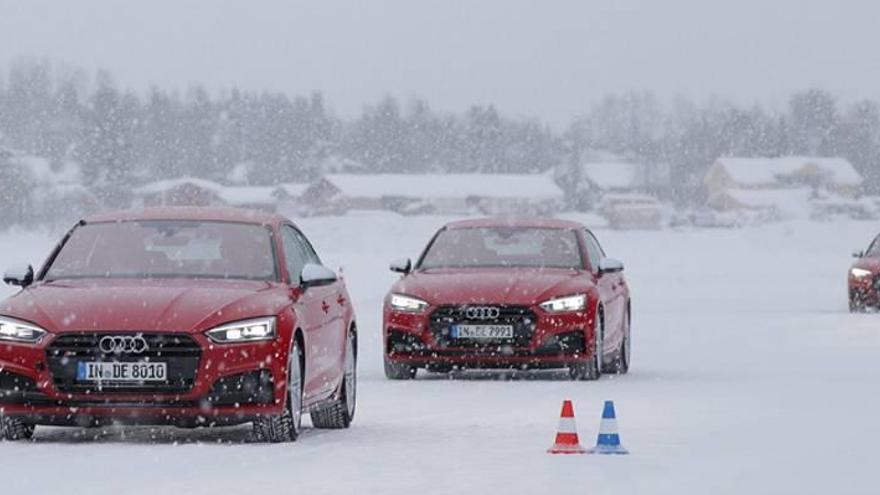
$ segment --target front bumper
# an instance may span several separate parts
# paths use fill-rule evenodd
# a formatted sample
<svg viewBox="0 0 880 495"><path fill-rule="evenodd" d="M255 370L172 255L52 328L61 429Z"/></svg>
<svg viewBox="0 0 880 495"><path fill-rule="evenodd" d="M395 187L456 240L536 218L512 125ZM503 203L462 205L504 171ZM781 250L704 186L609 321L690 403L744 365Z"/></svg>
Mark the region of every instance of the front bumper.
<svg viewBox="0 0 880 495"><path fill-rule="evenodd" d="M849 296L852 301L862 304L880 305L880 275L874 275L866 277L856 277L849 275L848 282Z"/></svg>
<svg viewBox="0 0 880 495"><path fill-rule="evenodd" d="M130 358L102 355L99 351L86 349L78 350L54 345L73 335L103 335L98 332L92 333L54 335L35 345L0 343L0 414L21 417L33 424L90 426L109 423L160 424L188 426L236 424L251 421L258 416L280 414L284 405L288 345L289 336L281 335L273 341L243 344L217 345L199 333L185 336L192 344L188 350L160 353L146 357ZM169 371L168 385L159 387L136 384L98 387L76 383L71 371L79 360L128 360L147 359L167 362ZM169 339L177 334L168 332L149 334Z"/></svg>
<svg viewBox="0 0 880 495"><path fill-rule="evenodd" d="M465 342L450 338L448 330L451 324L468 323L488 323L468 321L458 317L445 306L433 308L422 314L417 314L395 311L386 306L384 312L383 335L385 357L389 362L404 363L419 367L504 368L533 369L568 367L572 362L592 360L594 333L594 311L591 307L584 311L558 314L550 314L535 306L517 307L502 307L502 315L507 309L510 314L517 315L514 320L487 322L502 324L513 324L515 328L514 337L510 339L484 342Z"/></svg>

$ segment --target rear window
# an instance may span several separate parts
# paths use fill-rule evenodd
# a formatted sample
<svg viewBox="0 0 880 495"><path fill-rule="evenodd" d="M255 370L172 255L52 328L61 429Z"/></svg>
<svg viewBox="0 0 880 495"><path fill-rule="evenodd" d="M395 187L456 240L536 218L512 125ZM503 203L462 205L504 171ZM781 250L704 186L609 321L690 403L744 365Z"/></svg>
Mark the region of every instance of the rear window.
<svg viewBox="0 0 880 495"><path fill-rule="evenodd" d="M54 260L45 275L45 279L84 278L209 278L271 280L277 279L270 227L252 224L202 221L142 221L86 224L75 229Z"/></svg>
<svg viewBox="0 0 880 495"><path fill-rule="evenodd" d="M572 230L548 228L502 227L485 227L442 230L437 236L423 257L419 268L470 267L544 267L581 269L583 265L576 233Z"/></svg>

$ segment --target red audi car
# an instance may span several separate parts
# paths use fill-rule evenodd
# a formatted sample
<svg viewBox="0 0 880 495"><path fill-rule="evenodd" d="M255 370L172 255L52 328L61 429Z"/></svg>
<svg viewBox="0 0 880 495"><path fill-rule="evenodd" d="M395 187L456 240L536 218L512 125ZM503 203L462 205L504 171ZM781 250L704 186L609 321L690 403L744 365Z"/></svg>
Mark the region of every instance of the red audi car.
<svg viewBox="0 0 880 495"><path fill-rule="evenodd" d="M851 267L848 273L848 284L849 306L851 312L863 312L869 307L880 308L880 236L877 236L871 243L866 251L854 253L854 257L858 259Z"/></svg>
<svg viewBox="0 0 880 495"><path fill-rule="evenodd" d="M435 234L414 267L408 259L392 262L391 269L404 275L393 286L385 299L383 328L386 376L391 379L414 379L419 368L443 373L455 368L567 368L572 379L596 380L603 372L625 373L629 370L631 301L621 262L606 257L596 237L580 223L557 220L529 220L483 219L449 223Z"/></svg>
<svg viewBox="0 0 880 495"><path fill-rule="evenodd" d="M23 289L0 304L0 414L3 436L8 439L30 438L36 425L93 426L112 422L188 426L228 425L252 422L256 439L269 442L294 441L300 432L302 414L308 412L315 428L347 428L355 413L357 337L354 315L344 282L323 265L308 240L294 224L279 216L244 210L213 208L165 208L97 215L79 222L61 241L36 274L30 267L6 273L4 280Z"/></svg>

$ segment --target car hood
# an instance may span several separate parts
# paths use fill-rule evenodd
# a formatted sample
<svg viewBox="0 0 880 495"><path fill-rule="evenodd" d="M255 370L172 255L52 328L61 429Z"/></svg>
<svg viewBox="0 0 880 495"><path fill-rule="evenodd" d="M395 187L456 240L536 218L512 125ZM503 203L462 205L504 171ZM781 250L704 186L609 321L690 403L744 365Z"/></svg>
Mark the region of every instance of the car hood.
<svg viewBox="0 0 880 495"><path fill-rule="evenodd" d="M290 300L284 287L270 282L185 280L173 279L155 280L65 280L36 284L21 291L0 304L0 314L31 322L55 333L96 330L129 331L161 331L198 332L225 322L278 313Z"/></svg>
<svg viewBox="0 0 880 495"><path fill-rule="evenodd" d="M416 272L401 279L392 287L392 292L405 294L421 298L432 304L488 304L533 305L554 297L586 292L592 284L590 276L583 272L565 269L556 269L495 268L491 269L433 269Z"/></svg>

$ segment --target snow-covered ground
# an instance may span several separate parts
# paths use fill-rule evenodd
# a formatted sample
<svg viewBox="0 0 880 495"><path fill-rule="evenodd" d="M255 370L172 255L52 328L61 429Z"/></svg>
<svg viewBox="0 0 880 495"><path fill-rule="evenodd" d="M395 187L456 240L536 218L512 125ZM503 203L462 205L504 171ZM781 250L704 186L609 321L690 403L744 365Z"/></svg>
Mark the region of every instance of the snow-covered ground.
<svg viewBox="0 0 880 495"><path fill-rule="evenodd" d="M447 219L354 213L346 217L305 219L300 223L328 264L344 267L359 317L361 348L359 404L354 426L345 432L308 430L296 444L270 445L248 442L248 428L196 430L132 428L121 430L38 429L34 443L0 443L0 493L164 493L257 493L264 488L272 493L673 493L677 494L876 493L876 442L880 437L880 314L849 315L844 280L852 251L863 248L879 228L874 222L790 223L726 231L596 232L610 255L624 260L634 299L634 363L630 375L591 382L570 382L554 374L470 374L451 378L422 376L415 382L388 382L382 376L379 332L381 299L395 276L386 269L389 259L416 255L432 232ZM562 399L573 399L583 444L594 442L603 400L615 399L623 443L633 453L628 456L553 456L543 453L552 442ZM56 239L45 234L0 235L0 264L41 259Z"/></svg>

